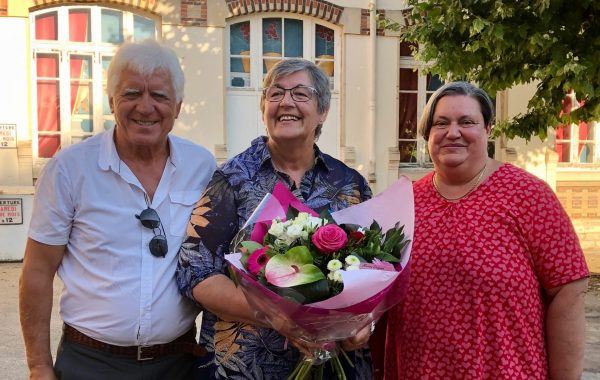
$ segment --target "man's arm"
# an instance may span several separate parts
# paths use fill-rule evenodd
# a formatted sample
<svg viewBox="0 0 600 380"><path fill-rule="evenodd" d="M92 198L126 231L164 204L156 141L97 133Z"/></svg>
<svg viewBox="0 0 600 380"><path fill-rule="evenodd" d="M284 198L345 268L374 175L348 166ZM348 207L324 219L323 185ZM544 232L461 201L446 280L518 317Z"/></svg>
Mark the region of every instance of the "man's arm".
<svg viewBox="0 0 600 380"><path fill-rule="evenodd" d="M56 272L64 255L65 249L64 245L59 246L47 245L28 238L25 253L19 287L19 303L20 319L26 350L27 360L30 373L30 379L54 379L53 363L50 348L50 320L53 301L53 280Z"/></svg>
<svg viewBox="0 0 600 380"><path fill-rule="evenodd" d="M583 278L547 291L550 301L546 319L546 325L550 374L550 378L554 380L580 379L583 371L583 365L585 341L585 319L584 302L588 284L588 278Z"/></svg>

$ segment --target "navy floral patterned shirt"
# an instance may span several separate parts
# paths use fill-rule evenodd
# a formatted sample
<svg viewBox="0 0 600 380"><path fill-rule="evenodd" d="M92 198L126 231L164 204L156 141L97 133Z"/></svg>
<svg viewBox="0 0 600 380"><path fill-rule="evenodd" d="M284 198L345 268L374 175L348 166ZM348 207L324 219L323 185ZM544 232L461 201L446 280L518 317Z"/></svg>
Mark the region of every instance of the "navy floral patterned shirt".
<svg viewBox="0 0 600 380"><path fill-rule="evenodd" d="M195 207L188 226L187 237L179 253L179 263L177 271L177 282L181 292L192 299L192 289L200 282L214 274L227 274L224 255L228 253L231 241L265 195L271 192L278 181L283 181L299 200L317 212L327 209L333 212L369 199L373 195L364 177L338 160L320 152L315 145L315 165L304 175L298 188L286 174L276 171L271 162L271 156L266 144L267 137L259 137L253 141L250 148L228 161L215 172L201 199ZM204 309L200 337L200 342L210 353L201 359L198 365L196 379L286 379L300 359L300 353L291 344L286 346L285 338L273 330L240 323L223 321L213 314ZM348 379L372 379L372 374L370 353L365 349L348 353L354 365L353 369L342 359ZM326 364L324 378L331 377L330 366Z"/></svg>

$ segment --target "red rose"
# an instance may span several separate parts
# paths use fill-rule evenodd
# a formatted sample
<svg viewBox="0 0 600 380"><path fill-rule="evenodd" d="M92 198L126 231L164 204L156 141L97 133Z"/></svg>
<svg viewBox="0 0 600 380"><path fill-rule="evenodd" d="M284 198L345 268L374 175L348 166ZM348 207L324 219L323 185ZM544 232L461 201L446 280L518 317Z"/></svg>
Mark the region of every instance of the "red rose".
<svg viewBox="0 0 600 380"><path fill-rule="evenodd" d="M365 237L364 233L363 233L359 231L353 231L349 233L350 240L351 239L355 241L355 242L359 242L360 241Z"/></svg>
<svg viewBox="0 0 600 380"><path fill-rule="evenodd" d="M311 241L319 251L326 254L335 252L344 247L347 241L347 237L345 231L335 224L329 224L318 228L312 236Z"/></svg>

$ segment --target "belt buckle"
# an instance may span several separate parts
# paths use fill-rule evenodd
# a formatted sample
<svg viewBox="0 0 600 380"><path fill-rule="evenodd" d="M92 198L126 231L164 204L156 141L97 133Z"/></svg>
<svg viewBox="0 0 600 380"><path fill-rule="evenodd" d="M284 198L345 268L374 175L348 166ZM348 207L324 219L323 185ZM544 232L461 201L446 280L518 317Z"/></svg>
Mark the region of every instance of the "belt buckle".
<svg viewBox="0 0 600 380"><path fill-rule="evenodd" d="M150 360L154 359L154 358L150 352L148 353L149 355L147 356L143 353L144 349L148 349L152 347L153 346L141 345L137 347L137 360L139 361L143 361Z"/></svg>

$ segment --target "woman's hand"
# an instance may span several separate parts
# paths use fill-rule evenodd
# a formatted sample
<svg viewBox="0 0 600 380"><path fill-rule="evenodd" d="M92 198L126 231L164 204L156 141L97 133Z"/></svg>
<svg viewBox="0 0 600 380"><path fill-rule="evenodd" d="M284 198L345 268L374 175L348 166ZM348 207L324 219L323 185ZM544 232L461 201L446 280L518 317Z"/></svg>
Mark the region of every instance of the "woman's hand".
<svg viewBox="0 0 600 380"><path fill-rule="evenodd" d="M347 351L353 351L362 348L367 347L370 337L374 330L375 322L371 323L363 328L354 336L341 341L340 345L343 350Z"/></svg>

